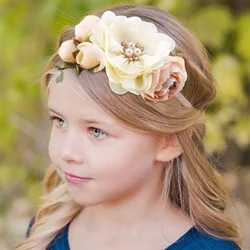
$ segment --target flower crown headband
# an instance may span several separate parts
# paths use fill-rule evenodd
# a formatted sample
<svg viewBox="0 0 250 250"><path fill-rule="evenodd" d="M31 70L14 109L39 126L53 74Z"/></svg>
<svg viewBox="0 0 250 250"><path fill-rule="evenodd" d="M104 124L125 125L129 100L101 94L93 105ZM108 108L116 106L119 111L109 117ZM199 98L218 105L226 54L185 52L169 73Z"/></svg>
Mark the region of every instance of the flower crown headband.
<svg viewBox="0 0 250 250"><path fill-rule="evenodd" d="M109 84L112 91L117 94L124 94L128 92L141 96L145 99L151 100L155 102L170 100L174 95L185 107L192 108L191 103L180 93L187 79L183 55L169 56L170 52L174 50L175 46L175 41L167 35L162 33L158 33L155 25L149 22L142 21L139 17L135 17L116 16L112 11L106 11L101 18L93 15L86 16L80 23L75 26L75 38L63 42L57 52L64 63L64 67L62 68L51 61L51 65L61 71L61 74L57 77L56 82L61 82L63 79L63 69L67 68L75 68L78 76L84 68L93 72L97 72L105 69L109 80Z"/></svg>

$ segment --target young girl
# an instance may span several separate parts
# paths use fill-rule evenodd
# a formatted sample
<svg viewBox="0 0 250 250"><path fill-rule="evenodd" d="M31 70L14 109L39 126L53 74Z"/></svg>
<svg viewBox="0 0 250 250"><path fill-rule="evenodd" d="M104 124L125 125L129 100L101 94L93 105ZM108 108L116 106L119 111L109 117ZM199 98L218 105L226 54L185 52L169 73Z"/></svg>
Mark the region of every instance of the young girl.
<svg viewBox="0 0 250 250"><path fill-rule="evenodd" d="M242 249L242 240L234 223L224 214L229 197L220 173L207 161L203 141L205 130L203 122L205 110L216 94L207 54L204 48L196 38L171 15L154 7L146 6L119 6L95 12L87 16L76 26L66 28L62 33L56 53L45 68L42 85L46 98L47 109L53 123L49 145L49 154L52 164L48 170L43 182L44 195L35 215L30 223L26 240L16 246L15 250L57 250L113 250L132 250L217 249Z"/></svg>

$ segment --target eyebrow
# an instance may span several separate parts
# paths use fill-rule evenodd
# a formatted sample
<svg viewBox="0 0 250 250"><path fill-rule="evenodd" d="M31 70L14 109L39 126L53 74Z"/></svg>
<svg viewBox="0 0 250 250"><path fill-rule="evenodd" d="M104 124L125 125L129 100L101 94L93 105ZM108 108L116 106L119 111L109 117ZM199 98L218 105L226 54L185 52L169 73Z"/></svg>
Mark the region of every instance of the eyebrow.
<svg viewBox="0 0 250 250"><path fill-rule="evenodd" d="M114 123L104 121L100 121L93 119L84 119L80 118L79 121L82 122L83 122L87 124L100 124L113 125L117 125ZM58 114L60 116L64 117L63 115L51 108L48 108L48 111L52 111L54 113Z"/></svg>

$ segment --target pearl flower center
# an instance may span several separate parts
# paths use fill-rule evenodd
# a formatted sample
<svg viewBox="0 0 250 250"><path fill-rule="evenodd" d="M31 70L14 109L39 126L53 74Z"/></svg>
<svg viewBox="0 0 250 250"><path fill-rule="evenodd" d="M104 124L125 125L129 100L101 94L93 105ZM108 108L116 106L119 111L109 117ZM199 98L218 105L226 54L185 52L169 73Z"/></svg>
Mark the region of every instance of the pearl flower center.
<svg viewBox="0 0 250 250"><path fill-rule="evenodd" d="M128 43L124 41L121 44L122 47L124 52L124 56L128 58L128 60L132 62L133 61L138 61L140 56L142 53L144 49L144 47L140 46L137 42L136 44L132 42L128 42Z"/></svg>

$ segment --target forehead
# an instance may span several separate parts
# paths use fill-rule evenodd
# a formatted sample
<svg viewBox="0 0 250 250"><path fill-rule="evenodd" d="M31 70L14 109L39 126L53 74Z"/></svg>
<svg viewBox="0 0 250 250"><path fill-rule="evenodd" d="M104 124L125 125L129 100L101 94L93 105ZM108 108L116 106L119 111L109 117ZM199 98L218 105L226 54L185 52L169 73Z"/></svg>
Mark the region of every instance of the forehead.
<svg viewBox="0 0 250 250"><path fill-rule="evenodd" d="M107 117L105 118L113 119L95 104L84 92L76 78L78 76L74 76L72 72L65 70L64 75L64 79L62 82L56 83L55 78L58 76L56 75L53 76L50 81L48 91L48 107L59 112L61 111L67 113L74 115L83 115L88 113L102 117Z"/></svg>

